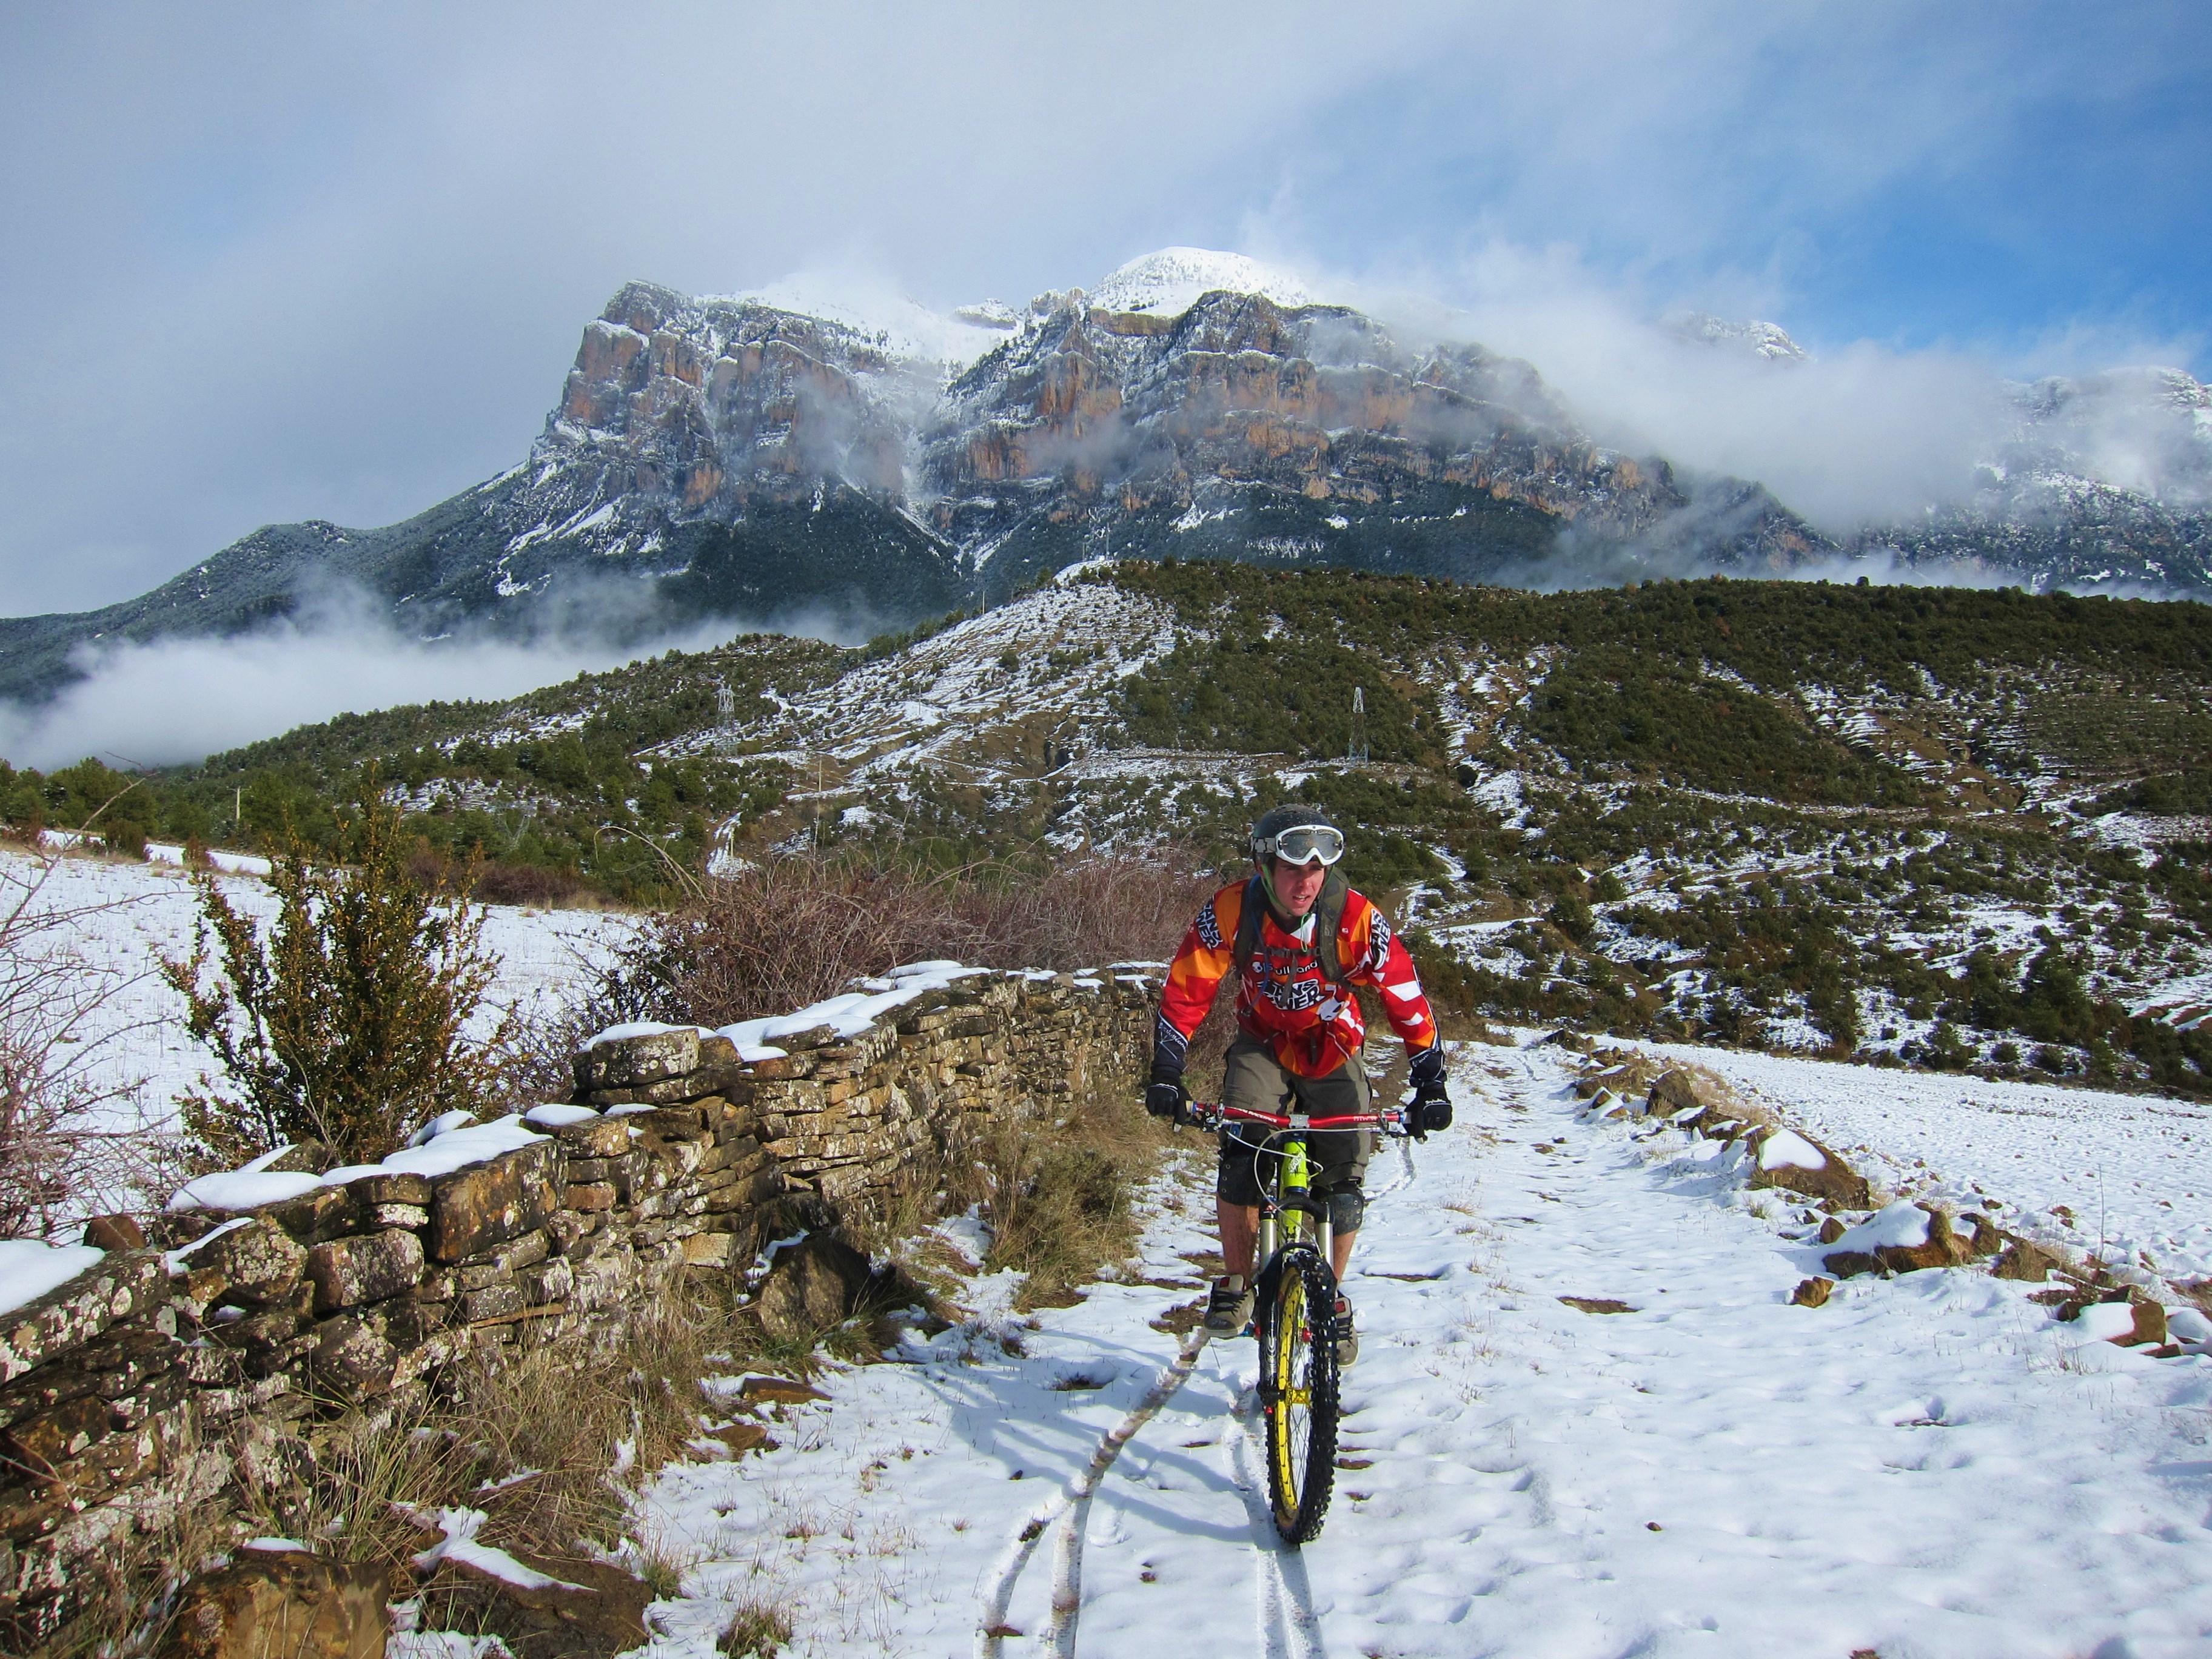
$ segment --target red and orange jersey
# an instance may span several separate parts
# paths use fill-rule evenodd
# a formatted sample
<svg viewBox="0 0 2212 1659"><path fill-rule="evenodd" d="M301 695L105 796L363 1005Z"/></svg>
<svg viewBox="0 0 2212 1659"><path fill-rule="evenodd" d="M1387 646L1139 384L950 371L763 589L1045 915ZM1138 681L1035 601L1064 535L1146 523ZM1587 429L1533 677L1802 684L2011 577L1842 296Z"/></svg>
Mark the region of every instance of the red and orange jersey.
<svg viewBox="0 0 2212 1659"><path fill-rule="evenodd" d="M1377 907L1355 890L1345 896L1336 951L1346 983L1340 988L1327 981L1315 950L1313 916L1295 933L1279 928L1271 911L1264 914L1255 948L1239 978L1235 1008L1240 1029L1267 1045L1285 1070L1301 1077L1324 1077L1358 1054L1364 1039L1364 1024L1351 986L1368 986L1378 990L1387 1018L1411 1052L1426 1048L1437 1041L1434 1018L1409 954ZM1249 884L1240 881L1218 890L1199 914L1182 941L1163 988L1156 1030L1155 1054L1180 1066L1188 1043L1213 1003L1219 984L1235 970L1234 953Z"/></svg>

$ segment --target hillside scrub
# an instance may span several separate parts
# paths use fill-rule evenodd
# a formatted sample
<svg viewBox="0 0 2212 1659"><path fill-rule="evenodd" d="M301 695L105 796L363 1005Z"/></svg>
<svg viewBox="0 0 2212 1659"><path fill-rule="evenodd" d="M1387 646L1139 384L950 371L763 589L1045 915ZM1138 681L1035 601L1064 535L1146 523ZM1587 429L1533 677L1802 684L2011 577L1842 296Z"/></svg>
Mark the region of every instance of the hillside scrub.
<svg viewBox="0 0 2212 1659"><path fill-rule="evenodd" d="M178 1101L186 1130L210 1167L229 1167L287 1142L317 1141L337 1164L375 1162L442 1112L484 1109L500 1097L512 1018L484 1041L467 1036L497 966L482 947L483 914L452 891L420 884L410 872L398 813L373 794L346 817L341 843L349 864L319 865L296 842L277 856L270 879L279 912L269 933L234 907L210 872L193 872L201 918L189 957L162 959L162 975L187 1003L186 1030L216 1055L224 1076Z"/></svg>
<svg viewBox="0 0 2212 1659"><path fill-rule="evenodd" d="M1040 871L997 864L940 872L848 854L800 854L774 859L750 870L701 879L688 902L649 920L604 979L594 1000L595 1016L688 1021L710 1026L787 1012L846 990L850 981L912 961L948 957L988 968L1101 968L1117 961L1164 959L1212 888L1209 881L1171 866L1133 860L1086 860Z"/></svg>

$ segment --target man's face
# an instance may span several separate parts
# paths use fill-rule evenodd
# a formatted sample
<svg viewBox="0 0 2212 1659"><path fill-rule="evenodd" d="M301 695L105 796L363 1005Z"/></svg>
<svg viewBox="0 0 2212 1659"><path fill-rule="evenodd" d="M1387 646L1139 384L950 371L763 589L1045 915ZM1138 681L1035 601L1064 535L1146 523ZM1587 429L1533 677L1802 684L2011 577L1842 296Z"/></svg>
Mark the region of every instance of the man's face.
<svg viewBox="0 0 2212 1659"><path fill-rule="evenodd" d="M1317 862L1299 866L1278 858L1273 860L1271 878L1274 894L1279 904L1295 920L1308 915L1316 901L1327 878L1327 867Z"/></svg>

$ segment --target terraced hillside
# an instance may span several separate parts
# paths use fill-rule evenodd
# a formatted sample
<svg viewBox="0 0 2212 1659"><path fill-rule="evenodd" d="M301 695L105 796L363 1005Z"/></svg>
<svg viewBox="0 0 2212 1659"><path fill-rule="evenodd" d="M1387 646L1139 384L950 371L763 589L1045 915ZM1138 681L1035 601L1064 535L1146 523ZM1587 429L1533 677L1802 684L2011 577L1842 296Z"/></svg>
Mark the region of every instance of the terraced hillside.
<svg viewBox="0 0 2212 1659"><path fill-rule="evenodd" d="M665 657L495 705L434 705L309 727L143 791L144 832L268 835L286 814L310 826L368 766L410 808L428 854L490 859L486 878L511 896L587 886L650 901L699 864L812 848L944 864L1168 850L1230 869L1254 811L1292 794L1324 803L1352 825L1354 873L1415 930L1433 990L1469 1012L2013 1073L2131 1078L2195 1093L2212 1086L2207 854L2212 795L2212 614L2197 606L1982 592L1712 580L1544 596L1424 580L1201 563L1121 564L1070 574L997 609L854 651L755 635L701 655ZM0 780L19 821L88 777Z"/></svg>

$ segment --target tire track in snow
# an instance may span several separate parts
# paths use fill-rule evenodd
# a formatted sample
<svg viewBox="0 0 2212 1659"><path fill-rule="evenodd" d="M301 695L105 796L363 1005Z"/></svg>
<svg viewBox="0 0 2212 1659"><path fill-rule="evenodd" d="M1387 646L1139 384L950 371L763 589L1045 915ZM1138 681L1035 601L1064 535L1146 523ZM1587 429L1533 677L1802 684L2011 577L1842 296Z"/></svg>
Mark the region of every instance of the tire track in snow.
<svg viewBox="0 0 2212 1659"><path fill-rule="evenodd" d="M1267 1497L1256 1389L1240 1400L1237 1413L1243 1425L1231 1446L1235 1478L1253 1527L1259 1650L1265 1659L1327 1659L1325 1649L1303 1556L1281 1543Z"/></svg>
<svg viewBox="0 0 2212 1659"><path fill-rule="evenodd" d="M1186 1382L1211 1334L1201 1325L1187 1338L1180 1352L1127 1415L1102 1437L1090 1461L1053 1499L1025 1521L983 1601L978 1623L977 1659L1000 1659L1013 1595L1046 1530L1054 1531L1049 1642L1057 1659L1073 1659L1081 1601L1081 1571L1084 1540L1093 1498L1102 1480L1128 1443Z"/></svg>

